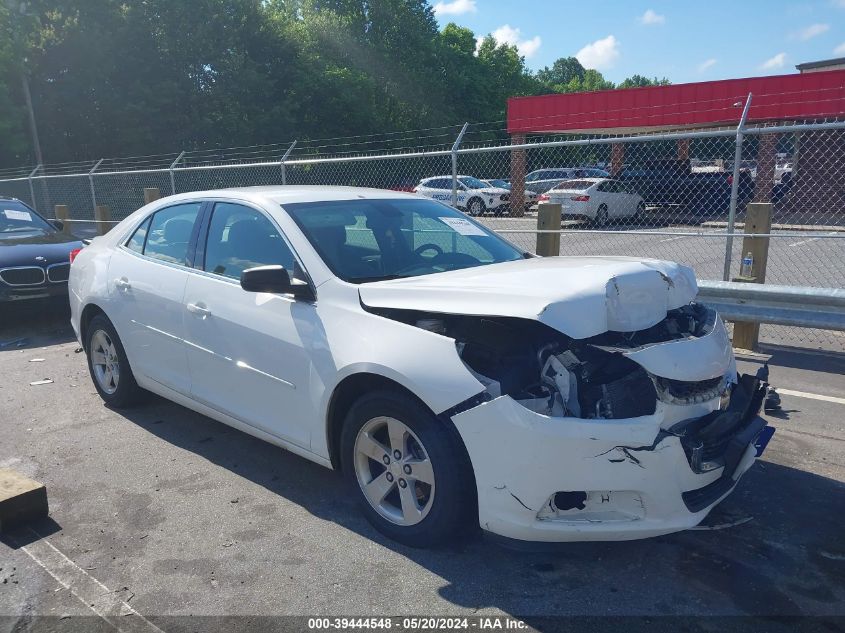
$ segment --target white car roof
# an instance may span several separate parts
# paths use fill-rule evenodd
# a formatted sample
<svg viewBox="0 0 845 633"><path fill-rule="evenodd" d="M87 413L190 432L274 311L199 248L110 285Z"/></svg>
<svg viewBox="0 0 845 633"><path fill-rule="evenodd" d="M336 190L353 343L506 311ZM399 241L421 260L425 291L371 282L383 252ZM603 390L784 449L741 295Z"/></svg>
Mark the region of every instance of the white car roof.
<svg viewBox="0 0 845 633"><path fill-rule="evenodd" d="M190 192L167 197L172 200L223 197L238 197L255 200L260 199L273 201L281 205L288 203L332 201L359 199L375 199L416 198L421 197L410 193L381 189L357 187L312 185L313 186L293 185L272 185L268 186L237 187L232 188Z"/></svg>

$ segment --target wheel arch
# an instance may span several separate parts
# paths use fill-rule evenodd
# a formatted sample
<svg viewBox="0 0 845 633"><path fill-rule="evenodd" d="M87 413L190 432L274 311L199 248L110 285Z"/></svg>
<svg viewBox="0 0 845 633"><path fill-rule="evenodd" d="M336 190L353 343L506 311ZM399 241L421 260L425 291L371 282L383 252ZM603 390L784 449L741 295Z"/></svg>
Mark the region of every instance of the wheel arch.
<svg viewBox="0 0 845 633"><path fill-rule="evenodd" d="M108 316L103 308L99 305L93 302L87 304L81 312L79 325L81 329L79 333L83 348L85 348L87 344L87 330L90 323L96 316L101 315L108 319Z"/></svg>
<svg viewBox="0 0 845 633"><path fill-rule="evenodd" d="M346 414L355 401L365 394L375 391L386 390L401 393L413 399L432 414L436 415L427 404L409 389L395 380L374 372L358 372L345 377L336 385L330 397L326 411L326 438L330 461L334 469L339 470L341 466L340 452L340 441L341 433Z"/></svg>

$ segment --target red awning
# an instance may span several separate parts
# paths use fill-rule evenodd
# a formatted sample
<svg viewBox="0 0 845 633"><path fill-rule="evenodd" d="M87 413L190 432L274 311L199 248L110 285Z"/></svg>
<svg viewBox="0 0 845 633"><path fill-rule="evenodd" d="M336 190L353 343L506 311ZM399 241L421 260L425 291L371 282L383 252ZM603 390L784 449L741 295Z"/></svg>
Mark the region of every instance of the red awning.
<svg viewBox="0 0 845 633"><path fill-rule="evenodd" d="M786 121L845 117L845 70L830 71L637 88L510 98L507 107L508 130L509 134L532 133L564 133L587 132L631 133L657 130L712 127L737 124L748 92L753 94L748 122Z"/></svg>

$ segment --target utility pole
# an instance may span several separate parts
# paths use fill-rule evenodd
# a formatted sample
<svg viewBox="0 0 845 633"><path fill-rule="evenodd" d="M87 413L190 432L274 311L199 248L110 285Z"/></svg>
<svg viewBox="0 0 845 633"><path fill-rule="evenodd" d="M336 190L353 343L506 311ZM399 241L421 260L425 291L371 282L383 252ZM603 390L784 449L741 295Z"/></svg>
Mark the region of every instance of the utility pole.
<svg viewBox="0 0 845 633"><path fill-rule="evenodd" d="M26 72L25 66L21 67L21 76L24 95L28 113L29 124L34 152L35 152L36 164L41 165L44 163L39 140L37 126L33 108L28 78Z"/></svg>

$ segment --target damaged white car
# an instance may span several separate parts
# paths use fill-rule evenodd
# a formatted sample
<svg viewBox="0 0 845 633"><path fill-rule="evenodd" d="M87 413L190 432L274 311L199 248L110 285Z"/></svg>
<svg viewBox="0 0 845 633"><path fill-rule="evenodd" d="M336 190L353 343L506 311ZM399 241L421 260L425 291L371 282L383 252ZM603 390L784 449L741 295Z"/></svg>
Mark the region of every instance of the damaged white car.
<svg viewBox="0 0 845 633"><path fill-rule="evenodd" d="M420 547L440 542L476 525L498 536L525 541L613 540L654 536L694 526L733 489L772 433L758 413L765 390L764 376L738 376L725 327L715 311L694 302L698 289L691 269L665 261L594 257L534 258L450 207L417 195L338 187L262 187L181 194L146 205L82 251L72 265L69 285L74 329L85 350L94 384L105 402L128 406L149 390L331 468L342 468L371 523L395 540Z"/></svg>

